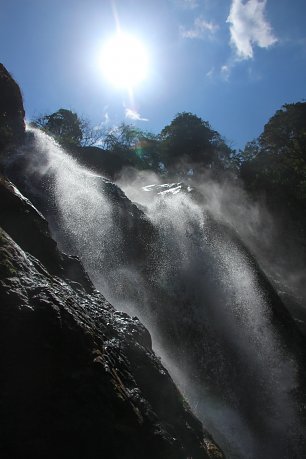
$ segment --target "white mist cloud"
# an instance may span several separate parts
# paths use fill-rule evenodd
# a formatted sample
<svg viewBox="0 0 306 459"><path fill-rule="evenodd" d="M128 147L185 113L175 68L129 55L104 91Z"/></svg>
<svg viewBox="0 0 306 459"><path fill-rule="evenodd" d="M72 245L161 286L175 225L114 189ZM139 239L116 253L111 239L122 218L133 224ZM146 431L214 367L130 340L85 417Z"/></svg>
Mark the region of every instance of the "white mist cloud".
<svg viewBox="0 0 306 459"><path fill-rule="evenodd" d="M213 35L219 29L218 25L212 22L206 21L202 16L198 16L195 20L192 28L188 29L183 26L180 27L180 32L182 37L184 38L195 39L199 39L203 38L208 35Z"/></svg>
<svg viewBox="0 0 306 459"><path fill-rule="evenodd" d="M244 59L249 59L253 57L253 47L256 45L262 48L267 48L277 42L277 39L274 35L271 26L265 17L265 9L267 0L249 0L245 3L241 0L232 0L230 11L227 21L230 25L231 43L234 47L239 58Z"/></svg>
<svg viewBox="0 0 306 459"><path fill-rule="evenodd" d="M130 108L125 108L125 117L128 119L135 121L149 121L148 119L141 116L137 111Z"/></svg>

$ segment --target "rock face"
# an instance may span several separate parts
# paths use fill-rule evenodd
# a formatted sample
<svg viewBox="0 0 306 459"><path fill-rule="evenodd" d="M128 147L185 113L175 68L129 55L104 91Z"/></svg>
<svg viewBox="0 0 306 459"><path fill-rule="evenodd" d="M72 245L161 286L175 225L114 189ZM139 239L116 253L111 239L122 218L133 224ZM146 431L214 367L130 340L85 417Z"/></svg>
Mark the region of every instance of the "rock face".
<svg viewBox="0 0 306 459"><path fill-rule="evenodd" d="M147 187L143 192L147 195L153 194L152 201L160 196L151 212L132 203L119 187L104 178L79 167L68 155L53 144L51 139L39 133L30 133L38 142L32 142L12 159L6 170L22 190L48 218L59 242L70 253L76 253L81 257L91 278L116 306L129 301L143 321L147 320L161 346L179 366L190 400L201 406L197 414L206 422L205 406L217 402L222 408L222 414L209 425L209 430L218 427L213 431L229 458L289 459L301 456L306 449L303 431L305 423L304 383L305 341L280 299L251 253L235 231L209 213L203 217L200 194L178 184ZM251 440L241 454L236 448L250 436ZM227 437L222 431L227 422L229 433ZM98 284L102 278L104 285Z"/></svg>
<svg viewBox="0 0 306 459"><path fill-rule="evenodd" d="M150 334L137 318L115 310L93 286L78 259L60 252L50 234L46 220L6 177L0 176L0 452L2 458L50 458L59 457L127 459L187 459L217 459L225 456L192 413L166 370L152 350ZM8 97L1 98L0 115L0 140L2 149L19 142L24 132L22 101L19 88L2 65L0 71L0 91Z"/></svg>
<svg viewBox="0 0 306 459"><path fill-rule="evenodd" d="M72 281L81 283L87 292L93 292L93 286L79 261L76 257L66 255L58 250L56 243L50 236L47 222L44 218L31 203L17 189L13 184L4 177L0 175L0 225L16 242L22 246L24 250L35 256L45 267L52 274L63 276Z"/></svg>
<svg viewBox="0 0 306 459"><path fill-rule="evenodd" d="M152 350L150 334L137 319L116 311L91 284L75 257L72 264L74 275L70 275L71 260L59 252L49 234L46 221L12 184L2 177L0 183L2 210L0 236L0 321L1 365L0 390L1 457L14 458L94 457L127 458L222 458L223 455L207 433L203 433L201 423L193 416L170 377ZM3 202L9 203L4 209Z"/></svg>
<svg viewBox="0 0 306 459"><path fill-rule="evenodd" d="M170 358L167 363L177 365L176 382L181 384L202 420L207 424L231 459L287 459L305 457L305 341L265 274L236 230L203 206L204 195L179 183L146 187L148 206L138 206L131 202L117 185L81 167L45 134L27 131L27 142L4 163L7 175L45 216L63 250L79 256L94 283L114 305L127 311L135 311L149 325L155 340ZM61 455L61 451L75 443L74 455L94 457L98 453L112 458L123 457L173 458L222 457L222 453L207 434L202 434L201 426L186 407L172 381L152 352L149 334L137 320L115 311L93 287L77 258L61 254L50 237L47 224L42 216L4 177L0 182L0 224L3 228L3 324L3 349L8 349L3 367L11 369L3 380L3 413L9 419L12 406L14 417L19 420L14 433L11 420L3 430L5 448L33 441L27 450L32 456ZM16 394L21 375L25 373L25 396ZM37 383L30 384L31 375L35 375ZM52 444L52 436L60 439L56 445ZM26 425L29 430L23 432L21 425ZM16 431L23 441L16 441ZM28 400L36 409L31 411ZM15 446L12 455L19 454Z"/></svg>
<svg viewBox="0 0 306 459"><path fill-rule="evenodd" d="M0 62L0 92L1 96L0 101L0 152L11 145L22 142L25 130L24 118L25 114L23 106L22 96L19 87L10 75L4 66Z"/></svg>
<svg viewBox="0 0 306 459"><path fill-rule="evenodd" d="M147 195L153 194L151 210L139 208L129 200L119 187L102 177L82 168L49 138L39 132L28 132L29 143L12 157L6 167L7 174L47 217L58 240L65 251L79 255L96 286L119 308L125 309L125 301L133 306L132 315L136 314L149 325L160 345L170 356L170 364L177 361L184 389L203 422L207 422L205 405L209 407L217 400L217 416L208 425L230 458L289 459L300 456L306 450L304 440L304 380L305 342L275 291L252 255L234 230L209 214L203 215L200 194L178 184L150 187L143 191ZM239 451L240 444L252 437L243 452Z"/></svg>

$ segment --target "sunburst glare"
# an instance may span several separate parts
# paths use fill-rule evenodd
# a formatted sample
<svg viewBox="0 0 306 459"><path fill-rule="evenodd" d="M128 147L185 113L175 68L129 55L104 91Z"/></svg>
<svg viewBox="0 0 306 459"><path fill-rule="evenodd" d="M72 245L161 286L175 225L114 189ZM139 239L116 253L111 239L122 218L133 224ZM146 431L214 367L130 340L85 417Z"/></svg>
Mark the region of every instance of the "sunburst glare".
<svg viewBox="0 0 306 459"><path fill-rule="evenodd" d="M114 86L118 88L125 88L130 89L134 87L144 80L148 74L148 54L146 49L142 42L133 36L131 35L120 32L105 43L102 53L102 68L105 78Z"/></svg>

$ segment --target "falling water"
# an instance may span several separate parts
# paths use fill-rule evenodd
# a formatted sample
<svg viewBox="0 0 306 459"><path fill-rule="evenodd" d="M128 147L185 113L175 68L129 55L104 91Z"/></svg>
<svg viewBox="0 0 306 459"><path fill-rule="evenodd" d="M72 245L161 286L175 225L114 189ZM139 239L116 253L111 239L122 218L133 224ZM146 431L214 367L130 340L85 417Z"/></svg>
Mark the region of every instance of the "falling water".
<svg viewBox="0 0 306 459"><path fill-rule="evenodd" d="M222 221L222 215L217 217L199 199L195 199L187 192L154 193L154 187L133 191L134 200L141 202L144 193L152 193L140 211L116 185L82 167L49 137L37 130L31 130L32 138L18 155L27 158L28 177L37 177L30 181L31 193L37 195L42 182L50 204L47 211L56 238L63 248L79 255L94 283L115 307L139 316L151 331L156 350L161 356L176 382L203 423L215 436L229 458L251 459L286 458L300 457L298 438L300 431L297 409L292 394L298 384L297 364L274 320L268 292L259 269L245 246Z"/></svg>

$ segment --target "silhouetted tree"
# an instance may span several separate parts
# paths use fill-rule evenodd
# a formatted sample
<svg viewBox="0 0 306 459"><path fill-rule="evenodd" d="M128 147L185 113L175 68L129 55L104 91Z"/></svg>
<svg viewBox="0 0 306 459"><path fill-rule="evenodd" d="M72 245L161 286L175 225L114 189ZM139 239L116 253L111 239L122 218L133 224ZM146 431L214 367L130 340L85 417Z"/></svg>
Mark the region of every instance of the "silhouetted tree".
<svg viewBox="0 0 306 459"><path fill-rule="evenodd" d="M62 145L67 148L72 148L78 146L90 146L100 144L105 134L103 129L99 128L93 128L87 120L81 118L75 113L70 110L62 108L50 115L43 115L30 123L35 127L37 127L43 130L47 133L52 136Z"/></svg>
<svg viewBox="0 0 306 459"><path fill-rule="evenodd" d="M168 170L174 172L178 172L183 175L187 173L192 167L194 172L202 168L225 168L229 165L231 156L233 152L226 144L218 132L213 130L208 122L204 121L199 117L191 113L183 112L177 115L172 122L161 131L160 140L161 138L161 152L162 160Z"/></svg>
<svg viewBox="0 0 306 459"><path fill-rule="evenodd" d="M138 159L138 167L142 169L149 169L155 172L161 172L162 168L161 144L159 136L149 132L145 132L141 131L138 142L135 146L135 151L137 155Z"/></svg>
<svg viewBox="0 0 306 459"><path fill-rule="evenodd" d="M120 157L123 166L129 166L141 169L152 169L157 171L159 166L159 141L158 136L141 130L132 125L122 123L116 128L109 131L104 140L104 146L107 151L111 151L117 158Z"/></svg>
<svg viewBox="0 0 306 459"><path fill-rule="evenodd" d="M248 143L245 148L242 156L241 175L248 187L254 192L258 191L266 193L270 200L280 201L284 204L292 205L293 202L306 203L306 102L300 102L292 104L286 104L279 110L275 114L268 122L265 126L263 132L257 140Z"/></svg>

